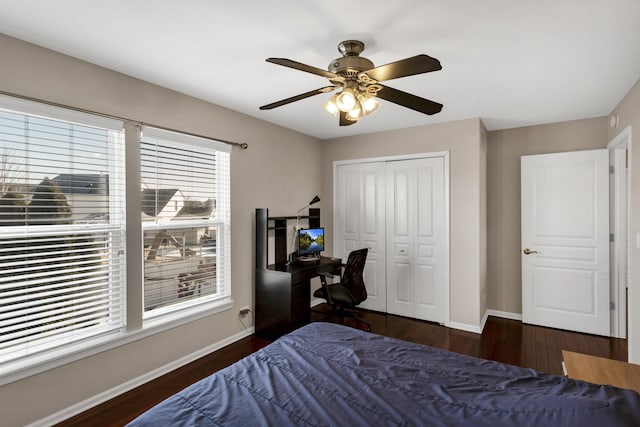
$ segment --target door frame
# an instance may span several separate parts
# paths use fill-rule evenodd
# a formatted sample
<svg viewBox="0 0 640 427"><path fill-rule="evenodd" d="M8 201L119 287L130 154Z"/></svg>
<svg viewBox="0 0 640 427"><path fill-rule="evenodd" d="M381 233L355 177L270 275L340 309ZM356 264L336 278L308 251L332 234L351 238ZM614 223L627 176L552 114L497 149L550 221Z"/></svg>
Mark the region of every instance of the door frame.
<svg viewBox="0 0 640 427"><path fill-rule="evenodd" d="M448 255L446 262L445 272L446 276L446 284L445 301L443 301L445 313L445 321L443 325L449 327L450 323L451 283L451 262L450 235L451 231L450 222L450 151L441 151L439 152L418 153L410 154L343 160L338 160L333 162L333 176L332 191L333 191L332 238L335 246L335 225L337 221L335 205L337 201L337 168L341 165L366 163L381 162L387 162L403 160L410 160L426 158L442 157L444 162L444 211L446 232L444 238L444 242L445 250ZM386 288L386 276L385 278L385 290Z"/></svg>
<svg viewBox="0 0 640 427"><path fill-rule="evenodd" d="M627 338L627 290L631 285L631 278L629 261L631 254L632 243L630 229L631 191L631 129L629 125L606 145L609 152L610 166L613 170L610 174L611 187L610 198L610 231L614 237L610 250L611 266L610 270L611 300L614 305L611 314L611 336L618 338Z"/></svg>

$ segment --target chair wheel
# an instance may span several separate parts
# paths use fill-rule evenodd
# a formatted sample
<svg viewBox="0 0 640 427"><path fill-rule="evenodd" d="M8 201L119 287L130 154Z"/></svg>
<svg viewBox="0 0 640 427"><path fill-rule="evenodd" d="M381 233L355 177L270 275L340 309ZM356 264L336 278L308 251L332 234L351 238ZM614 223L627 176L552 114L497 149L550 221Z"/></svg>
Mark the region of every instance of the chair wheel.
<svg viewBox="0 0 640 427"><path fill-rule="evenodd" d="M366 325L365 331L370 332L371 332L371 327L367 326Z"/></svg>

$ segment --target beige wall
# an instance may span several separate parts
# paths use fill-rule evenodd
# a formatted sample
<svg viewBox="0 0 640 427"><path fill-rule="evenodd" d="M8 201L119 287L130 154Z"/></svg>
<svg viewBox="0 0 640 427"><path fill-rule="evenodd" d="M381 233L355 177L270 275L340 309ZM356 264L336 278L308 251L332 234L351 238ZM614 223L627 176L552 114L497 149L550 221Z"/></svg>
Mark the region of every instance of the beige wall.
<svg viewBox="0 0 640 427"><path fill-rule="evenodd" d="M292 161L301 158L320 158L322 145L318 140L257 119L26 43L0 34L0 51L2 55L0 78L2 90L125 117L181 130L248 143L249 150L233 149L231 181L232 251L232 297L236 301L233 309L33 376L0 387L0 423L4 426L23 425L50 415L242 331L237 315L238 307L253 305L253 215L256 207L271 207L273 215L291 215L321 189L320 166Z"/></svg>
<svg viewBox="0 0 640 427"><path fill-rule="evenodd" d="M637 237L640 231L640 140L638 136L640 132L640 81L638 81L615 108L613 114L618 114L619 120L618 128L609 128L607 141L610 141L628 126L632 126L631 173L630 237L630 271L630 285L628 291L628 342L629 362L640 363L640 249L636 246Z"/></svg>
<svg viewBox="0 0 640 427"><path fill-rule="evenodd" d="M608 141L607 132L607 117L598 118L488 132L488 226L488 308L509 313L522 314L521 298L520 223L520 157L526 155L585 150L606 147Z"/></svg>
<svg viewBox="0 0 640 427"><path fill-rule="evenodd" d="M451 292L450 317L453 322L478 328L482 316L479 290L484 279L480 277L485 268L480 265L481 229L481 177L482 171L480 150L482 125L478 118L460 121L356 136L324 141L322 172L322 190L323 206L328 207L327 212L331 212L333 207L333 161L369 158L408 154L450 151L450 210ZM327 236L333 236L333 217L322 216Z"/></svg>

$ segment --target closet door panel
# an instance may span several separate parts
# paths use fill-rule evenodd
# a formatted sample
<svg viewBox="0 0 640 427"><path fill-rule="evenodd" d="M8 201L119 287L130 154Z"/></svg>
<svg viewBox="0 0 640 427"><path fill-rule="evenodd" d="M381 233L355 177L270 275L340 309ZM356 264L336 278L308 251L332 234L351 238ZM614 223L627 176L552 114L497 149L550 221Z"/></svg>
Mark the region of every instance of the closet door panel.
<svg viewBox="0 0 640 427"><path fill-rule="evenodd" d="M419 264L416 270L416 283L421 285L416 287L416 302L419 307L431 309L435 308L437 304L435 297L437 292L435 288L434 272L435 270L434 266L426 264Z"/></svg>
<svg viewBox="0 0 640 427"><path fill-rule="evenodd" d="M399 161L386 164L387 188L387 243L389 250L387 262L387 312L410 317L414 317L414 275L413 244L414 212L415 200L413 196L415 192L415 172L407 161Z"/></svg>
<svg viewBox="0 0 640 427"><path fill-rule="evenodd" d="M336 199L334 217L334 253L345 261L352 250L367 247L368 251L364 274L368 297L360 306L369 309L379 311L386 311L386 254L384 229L385 225L385 186L384 163L380 162L341 165L337 167Z"/></svg>
<svg viewBox="0 0 640 427"><path fill-rule="evenodd" d="M358 249L359 245L359 238L358 233L359 223L358 219L359 205L359 183L360 175L358 170L338 169L338 179L341 184L337 202L337 207L354 206L348 209L340 209L340 212L334 225L337 231L333 234L341 235L340 239L334 240L334 254L344 260L352 250Z"/></svg>
<svg viewBox="0 0 640 427"><path fill-rule="evenodd" d="M444 163L443 158L417 159L416 170L417 189L416 198L417 202L415 246L416 250L415 261L416 277L415 290L416 288L415 313L416 317L427 320L445 322L444 292L448 291L446 284L447 277L444 273L448 265L448 255L444 246L446 224L444 220Z"/></svg>
<svg viewBox="0 0 640 427"><path fill-rule="evenodd" d="M440 157L387 162L387 245L391 254L388 258L387 269L388 312L442 323L446 322L446 302L444 293L448 291L448 255L444 239L446 230L444 198L444 160Z"/></svg>

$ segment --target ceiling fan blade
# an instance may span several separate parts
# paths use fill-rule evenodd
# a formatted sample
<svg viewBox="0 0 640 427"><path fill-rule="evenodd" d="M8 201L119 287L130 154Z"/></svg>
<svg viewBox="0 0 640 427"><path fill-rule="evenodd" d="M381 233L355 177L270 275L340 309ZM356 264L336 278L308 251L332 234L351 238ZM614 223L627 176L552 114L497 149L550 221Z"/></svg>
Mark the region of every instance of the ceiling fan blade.
<svg viewBox="0 0 640 427"><path fill-rule="evenodd" d="M369 77L378 81L384 81L418 74L441 70L442 67L438 59L429 56L425 54L421 54L413 57L408 58L370 69L371 70L364 71Z"/></svg>
<svg viewBox="0 0 640 427"><path fill-rule="evenodd" d="M333 91L341 86L328 86L314 90L304 93L288 98L272 103L265 105L259 107L260 110L267 110L282 106L292 102L298 101L309 97L323 93L327 93Z"/></svg>
<svg viewBox="0 0 640 427"><path fill-rule="evenodd" d="M438 113L442 110L443 105L439 103L402 91L387 86L381 85L382 89L377 92L377 97L388 101L425 114L432 115Z"/></svg>
<svg viewBox="0 0 640 427"><path fill-rule="evenodd" d="M308 65L295 61L284 58L267 58L266 61L272 63L291 68L303 71L330 79L331 80L339 80L344 79L336 74L319 68Z"/></svg>
<svg viewBox="0 0 640 427"><path fill-rule="evenodd" d="M356 123L358 121L356 120L351 120L347 119L347 113L340 111L339 116L339 125L342 126L349 126Z"/></svg>

